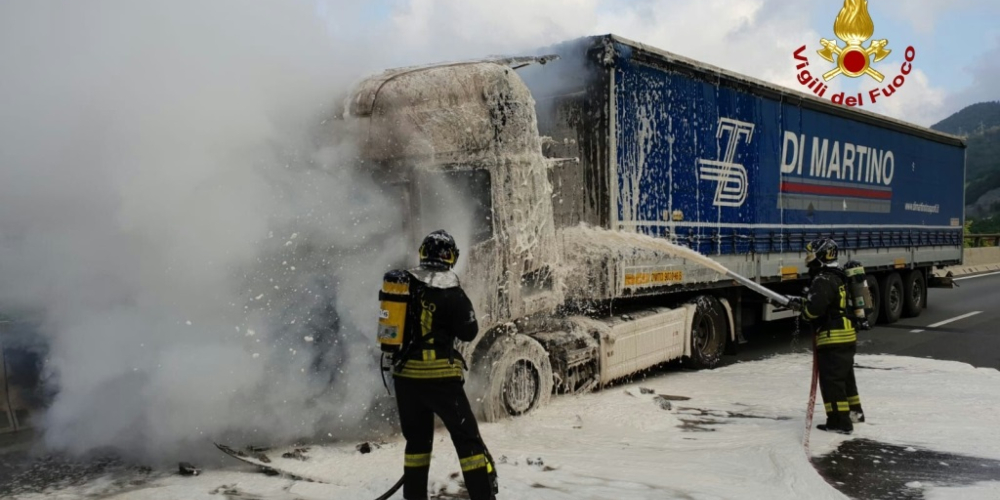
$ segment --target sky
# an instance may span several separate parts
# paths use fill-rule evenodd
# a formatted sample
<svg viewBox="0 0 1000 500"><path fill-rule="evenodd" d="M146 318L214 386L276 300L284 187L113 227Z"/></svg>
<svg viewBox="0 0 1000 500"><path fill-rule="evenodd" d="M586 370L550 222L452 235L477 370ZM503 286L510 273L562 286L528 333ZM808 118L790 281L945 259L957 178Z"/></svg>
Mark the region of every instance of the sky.
<svg viewBox="0 0 1000 500"><path fill-rule="evenodd" d="M812 64L828 64L817 56L819 38L835 39L832 24L843 3L838 1L766 0L512 0L502 2L475 0L372 0L348 16L330 6L335 0L318 0L323 8L316 9L327 19L332 37L342 43L353 37L366 38L383 32L407 41L394 49L388 63L431 62L524 50L580 36L611 33L728 69L799 90L791 53L805 43ZM870 0L869 9L875 25L874 39L888 39L891 54L875 66L891 80L897 75L908 45L916 49L915 72L893 97L866 109L928 127L971 103L1000 99L995 83L1000 74L1000 3L993 0ZM843 77L831 82L831 91L869 90L881 85L866 77L849 81Z"/></svg>

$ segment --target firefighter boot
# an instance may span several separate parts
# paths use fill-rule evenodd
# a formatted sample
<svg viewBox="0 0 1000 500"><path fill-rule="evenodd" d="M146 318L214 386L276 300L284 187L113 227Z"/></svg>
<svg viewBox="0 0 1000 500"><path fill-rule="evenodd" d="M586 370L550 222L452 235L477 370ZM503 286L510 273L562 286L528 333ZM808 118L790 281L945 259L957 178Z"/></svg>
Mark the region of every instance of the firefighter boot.
<svg viewBox="0 0 1000 500"><path fill-rule="evenodd" d="M841 434L850 435L853 431L853 425L849 415L845 412L833 412L828 415L827 423L823 424L817 425L817 429L829 432L836 432Z"/></svg>
<svg viewBox="0 0 1000 500"><path fill-rule="evenodd" d="M833 426L829 424L817 424L817 429L829 432L834 432L846 435L852 434L854 428L848 428L840 426Z"/></svg>

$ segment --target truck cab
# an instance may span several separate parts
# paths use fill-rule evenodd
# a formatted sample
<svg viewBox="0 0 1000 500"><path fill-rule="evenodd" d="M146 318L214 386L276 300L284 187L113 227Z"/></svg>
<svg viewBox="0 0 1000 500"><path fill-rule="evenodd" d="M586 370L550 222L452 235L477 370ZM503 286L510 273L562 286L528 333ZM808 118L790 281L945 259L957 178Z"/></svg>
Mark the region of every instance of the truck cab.
<svg viewBox="0 0 1000 500"><path fill-rule="evenodd" d="M646 320L623 327L632 333L620 335L623 320L602 323L583 314L566 313L568 293L580 305L598 296L589 288L607 282L608 276L593 282L593 273L613 272L614 265L601 249L596 261L582 249L588 245L585 238L570 238L555 229L552 181L574 173L574 159L547 158L543 151L552 151L538 132L537 102L513 67L546 60L542 57L513 61L482 61L390 70L361 81L351 95L344 117L354 128L360 161L397 203L412 249L426 233L443 227L455 235L463 255L456 270L477 311L481 331L475 342L461 346L472 367L468 384L482 416L489 420L522 414L546 402L553 392L578 392L682 354L695 307L649 310L635 316ZM613 347L616 337L632 337L634 342ZM577 199L583 193L567 193L555 203Z"/></svg>
<svg viewBox="0 0 1000 500"><path fill-rule="evenodd" d="M463 255L456 269L473 302L481 325L486 331L516 318L552 311L561 300L551 267L558 259L546 160L542 155L533 100L529 91L510 66L491 62L473 62L389 71L362 81L351 98L347 120L357 125L359 156L373 175L397 199L412 249L417 246L424 235L436 229L446 229L455 236Z"/></svg>

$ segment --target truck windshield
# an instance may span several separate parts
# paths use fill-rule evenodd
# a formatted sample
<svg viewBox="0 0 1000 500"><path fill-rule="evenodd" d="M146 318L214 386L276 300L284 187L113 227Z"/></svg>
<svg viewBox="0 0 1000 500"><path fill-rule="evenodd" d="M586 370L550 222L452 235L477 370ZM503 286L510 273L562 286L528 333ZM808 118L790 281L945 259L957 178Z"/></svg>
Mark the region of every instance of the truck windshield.
<svg viewBox="0 0 1000 500"><path fill-rule="evenodd" d="M493 210L491 194L491 179L488 169L457 169L428 171L424 173L420 191L420 219L425 232L436 229L448 229L458 237L464 233L469 235L469 244L475 245L493 237Z"/></svg>

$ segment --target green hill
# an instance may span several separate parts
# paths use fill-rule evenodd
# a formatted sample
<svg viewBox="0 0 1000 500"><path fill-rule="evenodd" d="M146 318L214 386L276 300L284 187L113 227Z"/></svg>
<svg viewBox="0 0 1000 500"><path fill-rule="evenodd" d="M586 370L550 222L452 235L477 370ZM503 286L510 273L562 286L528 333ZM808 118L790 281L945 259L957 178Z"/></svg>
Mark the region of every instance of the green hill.
<svg viewBox="0 0 1000 500"><path fill-rule="evenodd" d="M967 107L931 127L936 130L965 137L967 141L966 190L966 216L973 221L972 232L1000 232L1000 217L992 217L1000 213L1000 102L995 101L975 104Z"/></svg>
<svg viewBox="0 0 1000 500"><path fill-rule="evenodd" d="M983 132L984 130L1000 126L1000 101L978 103L971 105L959 111L931 127L932 129L955 135L966 136Z"/></svg>
<svg viewBox="0 0 1000 500"><path fill-rule="evenodd" d="M1000 125L979 135L971 136L967 140L967 186L966 193L967 203L973 203L989 190L1000 187Z"/></svg>

